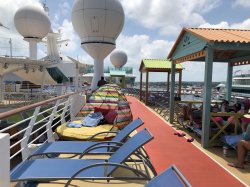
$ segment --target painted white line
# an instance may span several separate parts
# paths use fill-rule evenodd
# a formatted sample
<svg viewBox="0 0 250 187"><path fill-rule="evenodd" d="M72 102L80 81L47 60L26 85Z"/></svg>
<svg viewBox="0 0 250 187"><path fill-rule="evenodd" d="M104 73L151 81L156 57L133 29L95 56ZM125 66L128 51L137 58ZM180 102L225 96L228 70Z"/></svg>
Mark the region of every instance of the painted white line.
<svg viewBox="0 0 250 187"><path fill-rule="evenodd" d="M240 182L247 187L250 185L248 185L234 174L226 168L216 160L204 151L202 148L191 142L193 146L194 145L197 148L207 156L221 167L226 171ZM156 116L170 127L173 129L170 123L162 119L162 117L158 116L159 115L155 113L155 111L150 108L140 101L138 99L138 102L142 105L148 110L154 114ZM184 138L188 139L187 138L187 137L184 136Z"/></svg>

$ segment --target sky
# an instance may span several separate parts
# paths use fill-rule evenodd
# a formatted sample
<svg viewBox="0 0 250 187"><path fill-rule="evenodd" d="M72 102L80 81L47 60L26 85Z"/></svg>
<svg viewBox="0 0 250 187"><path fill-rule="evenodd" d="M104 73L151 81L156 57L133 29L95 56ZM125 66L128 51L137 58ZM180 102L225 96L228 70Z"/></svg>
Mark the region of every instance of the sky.
<svg viewBox="0 0 250 187"><path fill-rule="evenodd" d="M128 61L125 66L133 67L134 73L137 77L136 80L139 81L139 73L138 69L142 59L147 58L166 59L174 43L183 27L229 28L250 29L250 0L119 0L123 6L125 14L125 23L123 29L116 42L116 49L122 50L126 52L128 56ZM66 56L70 56L88 64L93 64L93 59L80 47L80 40L73 28L71 18L71 12L74 0L46 0L46 3L49 8L49 16L52 26L53 32L62 32L62 39L69 39L68 45L62 45L60 49L61 53ZM9 38L12 38L13 48L13 55L18 56L28 56L28 44L23 40L21 35L15 29L13 18L18 8L26 5L41 6L42 0L0 0L0 22L10 29L8 30L0 26L0 55L10 55L9 44ZM184 62L183 81L204 81L204 62ZM226 80L227 65L220 63L214 63L213 72L213 81L219 82ZM167 81L167 73L151 73L149 81ZM40 42L38 50L39 57L46 56L46 45ZM105 60L105 65L111 65L109 55ZM237 66L234 71L240 69ZM176 76L177 81L179 76Z"/></svg>

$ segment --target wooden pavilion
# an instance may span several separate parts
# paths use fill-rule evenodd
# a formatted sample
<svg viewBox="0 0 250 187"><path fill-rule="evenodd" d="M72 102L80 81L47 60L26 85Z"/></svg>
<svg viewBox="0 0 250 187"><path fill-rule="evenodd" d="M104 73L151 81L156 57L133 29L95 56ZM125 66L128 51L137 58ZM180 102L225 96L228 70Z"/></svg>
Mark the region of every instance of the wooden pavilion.
<svg viewBox="0 0 250 187"><path fill-rule="evenodd" d="M228 29L197 28L184 28L181 32L168 56L168 59L172 60L171 71L175 72L177 64L187 61L205 61L204 88L203 106L202 125L202 145L205 149L209 144L210 116L211 93L212 85L212 78L213 62L223 62L227 63L228 67L227 74L227 94L226 96L227 100L231 100L232 76L233 70L233 66L244 65L250 64L250 30ZM174 115L174 89L175 73L172 72L171 81L170 106L170 123L173 123Z"/></svg>
<svg viewBox="0 0 250 187"><path fill-rule="evenodd" d="M167 60L159 59L143 59L141 62L139 70L140 72L140 100L142 100L142 83L143 73L146 73L146 85L145 98L145 102L146 106L148 102L148 97L149 93L148 89L149 81L149 73L152 72L166 72L168 73L167 80L167 92L169 92L169 86L171 70L171 62ZM176 67L176 72L180 73L179 74L179 86L178 95L181 96L181 92L182 76L182 72L183 68L181 64L178 64Z"/></svg>

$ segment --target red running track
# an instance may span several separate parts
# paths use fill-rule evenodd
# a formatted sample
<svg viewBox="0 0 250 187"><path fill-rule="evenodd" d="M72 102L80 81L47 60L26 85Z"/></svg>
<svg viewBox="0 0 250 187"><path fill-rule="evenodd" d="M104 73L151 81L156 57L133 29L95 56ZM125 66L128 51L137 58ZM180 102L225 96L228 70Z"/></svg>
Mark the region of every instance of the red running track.
<svg viewBox="0 0 250 187"><path fill-rule="evenodd" d="M185 138L176 136L174 134L175 130L168 125L160 118L146 107L139 101L133 97L127 96L133 115L134 119L140 117L144 121L144 125L140 129L147 127L154 136L154 139L145 146L145 148L150 156L151 160L157 171L159 173L163 171L171 165L175 164L191 184L192 186L197 187L239 187L244 186L243 184L210 158L204 153L192 144L187 142Z"/></svg>

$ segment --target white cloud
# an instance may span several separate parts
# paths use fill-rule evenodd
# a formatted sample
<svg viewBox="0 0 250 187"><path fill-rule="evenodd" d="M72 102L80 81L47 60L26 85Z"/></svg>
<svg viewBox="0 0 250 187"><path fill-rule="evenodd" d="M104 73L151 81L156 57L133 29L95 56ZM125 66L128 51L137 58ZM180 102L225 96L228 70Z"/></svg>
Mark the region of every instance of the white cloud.
<svg viewBox="0 0 250 187"><path fill-rule="evenodd" d="M249 8L250 6L250 1L248 0L236 0L233 2L233 6L240 6L244 8Z"/></svg>
<svg viewBox="0 0 250 187"><path fill-rule="evenodd" d="M202 16L202 14L207 12L218 6L222 2L218 0L174 0L174 4L172 0L121 0L122 3L125 10L125 13L129 19L132 19L136 21L146 28L150 28L159 29L159 33L167 35L176 34L176 32L172 32L179 30L183 26L197 26L201 24L206 23Z"/></svg>
<svg viewBox="0 0 250 187"><path fill-rule="evenodd" d="M200 25L199 27L202 28L229 28L230 27L228 22L224 21L221 22L217 24L215 24L205 23Z"/></svg>
<svg viewBox="0 0 250 187"><path fill-rule="evenodd" d="M53 30L57 30L62 24L62 20L68 19L69 16L71 12L71 8L72 8L70 4L65 0L61 0L59 4L58 5L57 11L52 15L50 15L52 18L52 26Z"/></svg>
<svg viewBox="0 0 250 187"><path fill-rule="evenodd" d="M231 24L225 21L219 22L221 23L215 24L205 23L200 25L199 27L208 28L224 28L231 29L229 28L234 29L250 29L250 19L247 19L243 21L238 23L231 23Z"/></svg>
<svg viewBox="0 0 250 187"><path fill-rule="evenodd" d="M246 19L248 20L244 20L243 22L239 23L233 23L231 26L231 28L236 28L240 29L238 28L243 29L250 29L250 19Z"/></svg>

